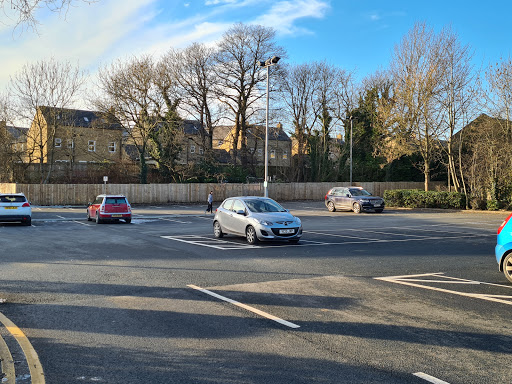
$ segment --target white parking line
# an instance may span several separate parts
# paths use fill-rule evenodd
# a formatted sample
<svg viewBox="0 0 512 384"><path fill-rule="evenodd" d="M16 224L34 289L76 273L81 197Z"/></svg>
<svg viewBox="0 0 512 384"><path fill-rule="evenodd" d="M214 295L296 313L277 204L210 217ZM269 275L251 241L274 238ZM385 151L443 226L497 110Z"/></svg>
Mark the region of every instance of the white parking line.
<svg viewBox="0 0 512 384"><path fill-rule="evenodd" d="M447 284L487 285L501 287L509 289L512 289L512 286L475 281L445 276L443 272L432 273L412 275L396 276L374 278L374 279L419 288L452 294L467 297L479 299L508 305L512 305L512 295L499 295L462 292L441 288L431 286L426 284L440 283ZM437 280L433 280L428 277L435 277Z"/></svg>
<svg viewBox="0 0 512 384"><path fill-rule="evenodd" d="M174 222L185 224L190 224L193 222L188 221L184 221L172 219L162 218L159 220Z"/></svg>
<svg viewBox="0 0 512 384"><path fill-rule="evenodd" d="M220 295L213 292L194 285L186 285L189 287L219 299L230 303L266 318L274 321L291 328L299 328L300 326L296 324L286 321L268 313L262 311L255 308L239 302Z"/></svg>
<svg viewBox="0 0 512 384"><path fill-rule="evenodd" d="M418 373L414 373L413 375L423 379L431 383L436 384L449 384L448 382L438 379L430 375L426 374L422 372L416 372Z"/></svg>

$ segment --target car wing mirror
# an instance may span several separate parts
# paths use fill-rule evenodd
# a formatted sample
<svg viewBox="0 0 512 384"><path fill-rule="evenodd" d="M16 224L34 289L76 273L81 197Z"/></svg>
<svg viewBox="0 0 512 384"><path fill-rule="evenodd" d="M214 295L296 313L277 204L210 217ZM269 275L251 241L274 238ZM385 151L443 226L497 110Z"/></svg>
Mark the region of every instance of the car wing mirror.
<svg viewBox="0 0 512 384"><path fill-rule="evenodd" d="M346 197L351 197L351 195L350 194L346 194Z"/></svg>
<svg viewBox="0 0 512 384"><path fill-rule="evenodd" d="M236 213L240 215L245 215L245 210L237 210Z"/></svg>

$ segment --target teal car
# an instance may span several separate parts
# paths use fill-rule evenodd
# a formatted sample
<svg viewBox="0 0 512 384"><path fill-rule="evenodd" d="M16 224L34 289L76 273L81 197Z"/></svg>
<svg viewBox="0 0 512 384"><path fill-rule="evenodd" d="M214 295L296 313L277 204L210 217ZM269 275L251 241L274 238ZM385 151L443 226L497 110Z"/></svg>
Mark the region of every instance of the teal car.
<svg viewBox="0 0 512 384"><path fill-rule="evenodd" d="M512 215L511 213L506 219L500 226L497 233L497 244L495 248L495 253L500 273L503 272L508 281L512 283L512 219L511 221Z"/></svg>

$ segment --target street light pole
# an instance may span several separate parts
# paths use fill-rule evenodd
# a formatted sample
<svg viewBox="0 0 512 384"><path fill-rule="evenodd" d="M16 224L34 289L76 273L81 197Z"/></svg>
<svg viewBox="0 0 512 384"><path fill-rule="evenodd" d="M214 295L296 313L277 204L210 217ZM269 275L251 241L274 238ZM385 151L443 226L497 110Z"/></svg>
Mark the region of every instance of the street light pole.
<svg viewBox="0 0 512 384"><path fill-rule="evenodd" d="M266 88L266 118L265 141L265 145L264 168L264 197L268 197L268 147L269 115L269 67L276 64L280 59L279 57L275 56L268 59L264 62L259 60L257 63L260 67L266 67L267 71Z"/></svg>
<svg viewBox="0 0 512 384"><path fill-rule="evenodd" d="M350 119L350 186L352 186L353 176L353 118L351 114Z"/></svg>
<svg viewBox="0 0 512 384"><path fill-rule="evenodd" d="M264 197L268 197L268 147L269 115L269 66L267 66L266 92L266 120L265 141L264 170Z"/></svg>

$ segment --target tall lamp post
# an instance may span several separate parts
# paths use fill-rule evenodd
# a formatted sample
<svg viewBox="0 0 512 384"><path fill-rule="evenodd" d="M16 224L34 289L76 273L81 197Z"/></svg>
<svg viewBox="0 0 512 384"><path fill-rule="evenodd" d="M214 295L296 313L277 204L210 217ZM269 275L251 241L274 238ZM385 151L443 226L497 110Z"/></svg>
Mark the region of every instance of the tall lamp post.
<svg viewBox="0 0 512 384"><path fill-rule="evenodd" d="M268 197L268 135L269 113L269 67L273 65L277 64L281 57L273 56L275 57L270 58L265 61L258 61L257 64L261 67L267 67L266 97L266 120L265 143L264 170L264 197Z"/></svg>
<svg viewBox="0 0 512 384"><path fill-rule="evenodd" d="M353 117L351 114L350 119L350 186L352 186L353 176Z"/></svg>

